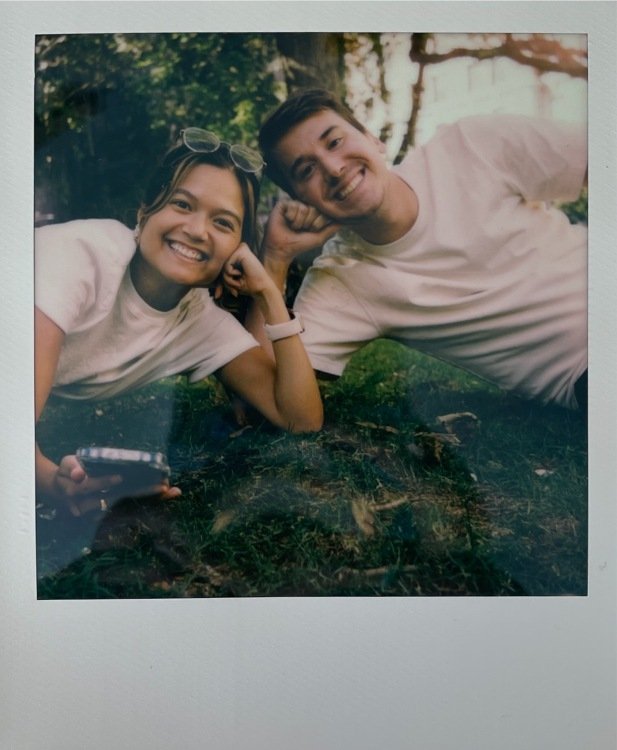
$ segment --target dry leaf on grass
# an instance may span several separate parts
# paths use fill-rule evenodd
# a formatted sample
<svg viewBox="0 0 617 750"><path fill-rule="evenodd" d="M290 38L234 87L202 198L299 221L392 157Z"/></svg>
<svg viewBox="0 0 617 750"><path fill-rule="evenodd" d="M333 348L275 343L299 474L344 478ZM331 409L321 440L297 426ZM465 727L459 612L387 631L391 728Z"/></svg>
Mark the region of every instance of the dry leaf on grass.
<svg viewBox="0 0 617 750"><path fill-rule="evenodd" d="M352 514L361 532L367 536L373 536L375 533L374 521L375 522L374 514L368 506L366 502L358 500L351 501Z"/></svg>
<svg viewBox="0 0 617 750"><path fill-rule="evenodd" d="M534 472L537 476L541 477L545 477L553 475L555 473L554 470L547 469L543 468L539 468L534 470Z"/></svg>
<svg viewBox="0 0 617 750"><path fill-rule="evenodd" d="M414 455L418 455L418 448L421 450L421 459L435 462L440 464L445 444L457 446L461 444L456 435L447 433L439 433L417 432L415 436L416 440L415 446L412 452Z"/></svg>
<svg viewBox="0 0 617 750"><path fill-rule="evenodd" d="M375 423L371 422L363 421L357 421L354 423L358 426L363 427L370 429L378 430L386 432L393 434L399 434L400 430L391 426L387 425L379 425Z"/></svg>
<svg viewBox="0 0 617 750"><path fill-rule="evenodd" d="M405 497L393 501L370 505L370 510L374 512L389 510L396 508L409 503L409 499Z"/></svg>
<svg viewBox="0 0 617 750"><path fill-rule="evenodd" d="M232 523L237 513L235 510L230 509L228 510L222 511L218 514L214 520L211 528L211 532L215 534L219 533Z"/></svg>
<svg viewBox="0 0 617 750"><path fill-rule="evenodd" d="M478 417L471 412L459 412L437 416L436 421L443 426L447 432L451 434L456 433L461 433L465 434L478 428L479 422Z"/></svg>
<svg viewBox="0 0 617 750"><path fill-rule="evenodd" d="M240 436L245 432L248 430L252 429L252 425L247 425L243 427L231 433L230 433L229 437L230 439L234 439Z"/></svg>

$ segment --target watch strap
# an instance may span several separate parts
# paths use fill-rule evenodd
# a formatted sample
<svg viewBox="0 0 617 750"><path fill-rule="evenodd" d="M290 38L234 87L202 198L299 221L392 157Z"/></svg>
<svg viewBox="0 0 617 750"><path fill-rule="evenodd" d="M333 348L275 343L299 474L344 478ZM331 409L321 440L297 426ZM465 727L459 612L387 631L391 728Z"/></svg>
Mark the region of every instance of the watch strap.
<svg viewBox="0 0 617 750"><path fill-rule="evenodd" d="M304 332L304 328L301 316L297 312L290 311L291 319L285 322L276 324L264 324L265 333L268 339L273 342L279 340Z"/></svg>

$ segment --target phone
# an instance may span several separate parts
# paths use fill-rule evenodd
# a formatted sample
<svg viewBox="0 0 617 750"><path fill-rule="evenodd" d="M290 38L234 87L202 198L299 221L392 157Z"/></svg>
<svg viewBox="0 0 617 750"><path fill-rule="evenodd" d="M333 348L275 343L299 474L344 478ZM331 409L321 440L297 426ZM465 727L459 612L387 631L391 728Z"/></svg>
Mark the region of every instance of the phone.
<svg viewBox="0 0 617 750"><path fill-rule="evenodd" d="M107 447L94 446L78 448L76 452L77 458L89 476L94 477L116 474L122 475L125 483L133 485L144 486L158 484L169 477L170 472L165 453Z"/></svg>

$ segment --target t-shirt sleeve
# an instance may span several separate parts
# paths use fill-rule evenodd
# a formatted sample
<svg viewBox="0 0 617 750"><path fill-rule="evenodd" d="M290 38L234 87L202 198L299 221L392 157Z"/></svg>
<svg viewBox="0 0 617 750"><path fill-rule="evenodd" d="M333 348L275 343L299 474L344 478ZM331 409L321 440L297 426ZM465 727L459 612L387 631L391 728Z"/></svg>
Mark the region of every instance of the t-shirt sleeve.
<svg viewBox="0 0 617 750"><path fill-rule="evenodd" d="M197 364L191 367L188 373L189 382L194 383L204 379L246 351L259 346L258 341L228 312L218 307L213 303L208 302L201 321L191 326L188 336L193 340L195 344L191 347L192 357L198 356Z"/></svg>
<svg viewBox="0 0 617 750"><path fill-rule="evenodd" d="M294 304L294 309L300 313L303 319L305 330L301 337L314 370L340 376L352 355L365 344L379 336L377 327L359 298L361 283L348 285L338 278L338 274L354 276L354 261L338 260L334 258L321 258L308 270ZM350 266L341 265L347 262Z"/></svg>
<svg viewBox="0 0 617 750"><path fill-rule="evenodd" d="M585 126L544 119L512 115L494 115L465 118L457 124L461 136L467 147L501 174L502 178L512 191L529 201L575 200L582 189L587 167L587 134Z"/></svg>
<svg viewBox="0 0 617 750"><path fill-rule="evenodd" d="M112 290L106 288L113 270L121 274L132 251L128 229L117 222L111 221L77 221L37 228L34 233L35 271L35 305L66 333L76 330L90 308L99 300L99 304L105 304L104 296L109 293L111 302Z"/></svg>

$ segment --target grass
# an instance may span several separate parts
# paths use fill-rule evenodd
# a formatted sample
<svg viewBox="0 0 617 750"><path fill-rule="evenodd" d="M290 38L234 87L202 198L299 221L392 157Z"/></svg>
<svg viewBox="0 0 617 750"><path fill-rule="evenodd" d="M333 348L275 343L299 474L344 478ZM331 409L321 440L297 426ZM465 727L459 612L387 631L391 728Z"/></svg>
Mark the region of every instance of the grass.
<svg viewBox="0 0 617 750"><path fill-rule="evenodd" d="M171 502L126 498L107 510L69 518L40 503L37 509L38 586L39 598L304 596L585 595L587 582L587 444L585 423L579 415L533 404L505 394L460 371L389 342L379 340L357 354L341 379L322 386L328 424L317 435L289 435L260 422L245 430L237 429L228 401L213 381L191 388L180 378L158 383L126 397L93 404L51 403L36 433L45 451L55 460L82 444L108 444L166 451L183 497ZM447 423L438 418L452 413L464 415Z"/></svg>

